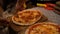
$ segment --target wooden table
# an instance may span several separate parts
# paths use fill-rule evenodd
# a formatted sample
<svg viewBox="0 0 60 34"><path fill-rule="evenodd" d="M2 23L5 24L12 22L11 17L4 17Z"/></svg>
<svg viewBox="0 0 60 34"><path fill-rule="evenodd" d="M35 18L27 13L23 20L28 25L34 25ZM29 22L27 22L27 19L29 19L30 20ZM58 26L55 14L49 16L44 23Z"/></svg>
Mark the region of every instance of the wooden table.
<svg viewBox="0 0 60 34"><path fill-rule="evenodd" d="M38 22L42 22L49 21L59 24L60 24L60 15L59 15L55 13L51 10L47 10L41 7L38 7L34 8L31 9L35 9L41 11L43 15L42 17L43 18L38 21ZM25 26L17 25L12 22L10 22L10 27L15 31L19 33L17 34L24 34L24 33L29 26Z"/></svg>

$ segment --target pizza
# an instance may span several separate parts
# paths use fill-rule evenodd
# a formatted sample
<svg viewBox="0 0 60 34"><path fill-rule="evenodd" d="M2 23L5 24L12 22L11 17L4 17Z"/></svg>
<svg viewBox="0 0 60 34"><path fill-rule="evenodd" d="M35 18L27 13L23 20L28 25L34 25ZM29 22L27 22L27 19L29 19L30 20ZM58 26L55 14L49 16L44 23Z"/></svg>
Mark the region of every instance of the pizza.
<svg viewBox="0 0 60 34"><path fill-rule="evenodd" d="M40 11L36 10L25 10L18 12L17 15L13 16L13 18L12 19L16 22L20 23L22 25L30 25L34 23L40 19L41 17L42 16Z"/></svg>
<svg viewBox="0 0 60 34"><path fill-rule="evenodd" d="M39 23L31 26L26 30L25 34L60 34L60 26L56 25L55 23L47 22L42 22L44 23Z"/></svg>

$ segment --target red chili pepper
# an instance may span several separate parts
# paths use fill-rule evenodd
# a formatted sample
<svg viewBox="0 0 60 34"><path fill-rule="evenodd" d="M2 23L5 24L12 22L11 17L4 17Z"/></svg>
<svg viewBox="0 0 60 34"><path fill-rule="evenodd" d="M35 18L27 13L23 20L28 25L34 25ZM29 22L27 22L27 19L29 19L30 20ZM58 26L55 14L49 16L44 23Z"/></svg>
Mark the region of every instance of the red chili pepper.
<svg viewBox="0 0 60 34"><path fill-rule="evenodd" d="M49 10L54 10L54 8L48 7L45 8Z"/></svg>
<svg viewBox="0 0 60 34"><path fill-rule="evenodd" d="M44 7L49 10L53 10L55 9L51 7L55 6L55 4L47 3L47 5L46 3L47 7Z"/></svg>

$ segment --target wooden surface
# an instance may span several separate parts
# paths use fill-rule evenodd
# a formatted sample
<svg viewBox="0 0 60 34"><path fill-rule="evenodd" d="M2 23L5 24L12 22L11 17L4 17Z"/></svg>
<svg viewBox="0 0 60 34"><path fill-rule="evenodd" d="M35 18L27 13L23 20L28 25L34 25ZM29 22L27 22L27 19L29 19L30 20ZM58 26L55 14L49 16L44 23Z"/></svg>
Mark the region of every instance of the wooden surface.
<svg viewBox="0 0 60 34"><path fill-rule="evenodd" d="M53 22L59 24L60 24L60 15L59 15L55 13L51 10L47 10L43 8L39 7L35 7L37 8L31 8L34 9L41 11L43 15L41 19L38 21L36 22L43 22L48 21ZM10 26L14 31L18 32L18 34L24 34L26 30L29 26L25 26L17 25L12 22L11 21Z"/></svg>
<svg viewBox="0 0 60 34"><path fill-rule="evenodd" d="M33 9L40 10L43 14L43 15L47 17L49 21L51 21L60 25L60 15L58 15L58 14L53 11L55 10L48 10L44 8L40 7L35 7L37 8L31 8Z"/></svg>
<svg viewBox="0 0 60 34"><path fill-rule="evenodd" d="M29 26L23 26L15 24L12 22L11 21L10 26L14 31L18 32L18 34L24 34L26 30ZM39 22L44 22L48 20L46 16L45 18L44 14L41 19L35 23L35 24ZM31 26L31 25L30 24L30 26Z"/></svg>

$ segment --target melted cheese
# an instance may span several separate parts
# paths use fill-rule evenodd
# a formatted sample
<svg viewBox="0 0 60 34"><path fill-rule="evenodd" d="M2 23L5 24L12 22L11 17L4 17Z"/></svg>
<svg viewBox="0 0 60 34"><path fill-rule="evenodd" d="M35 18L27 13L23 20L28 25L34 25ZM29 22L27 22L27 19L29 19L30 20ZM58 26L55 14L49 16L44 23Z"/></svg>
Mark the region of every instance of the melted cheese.
<svg viewBox="0 0 60 34"><path fill-rule="evenodd" d="M58 30L59 32L58 28L54 27L56 26L48 25L41 25L43 26L38 26L34 28L30 31L30 34L59 34L59 33Z"/></svg>
<svg viewBox="0 0 60 34"><path fill-rule="evenodd" d="M19 11L17 15L19 18L15 20L18 22L17 20L21 21L23 23L30 23L34 22L41 16L39 12L40 11L25 11L23 12L20 13ZM38 15L38 16L37 17L37 15Z"/></svg>

